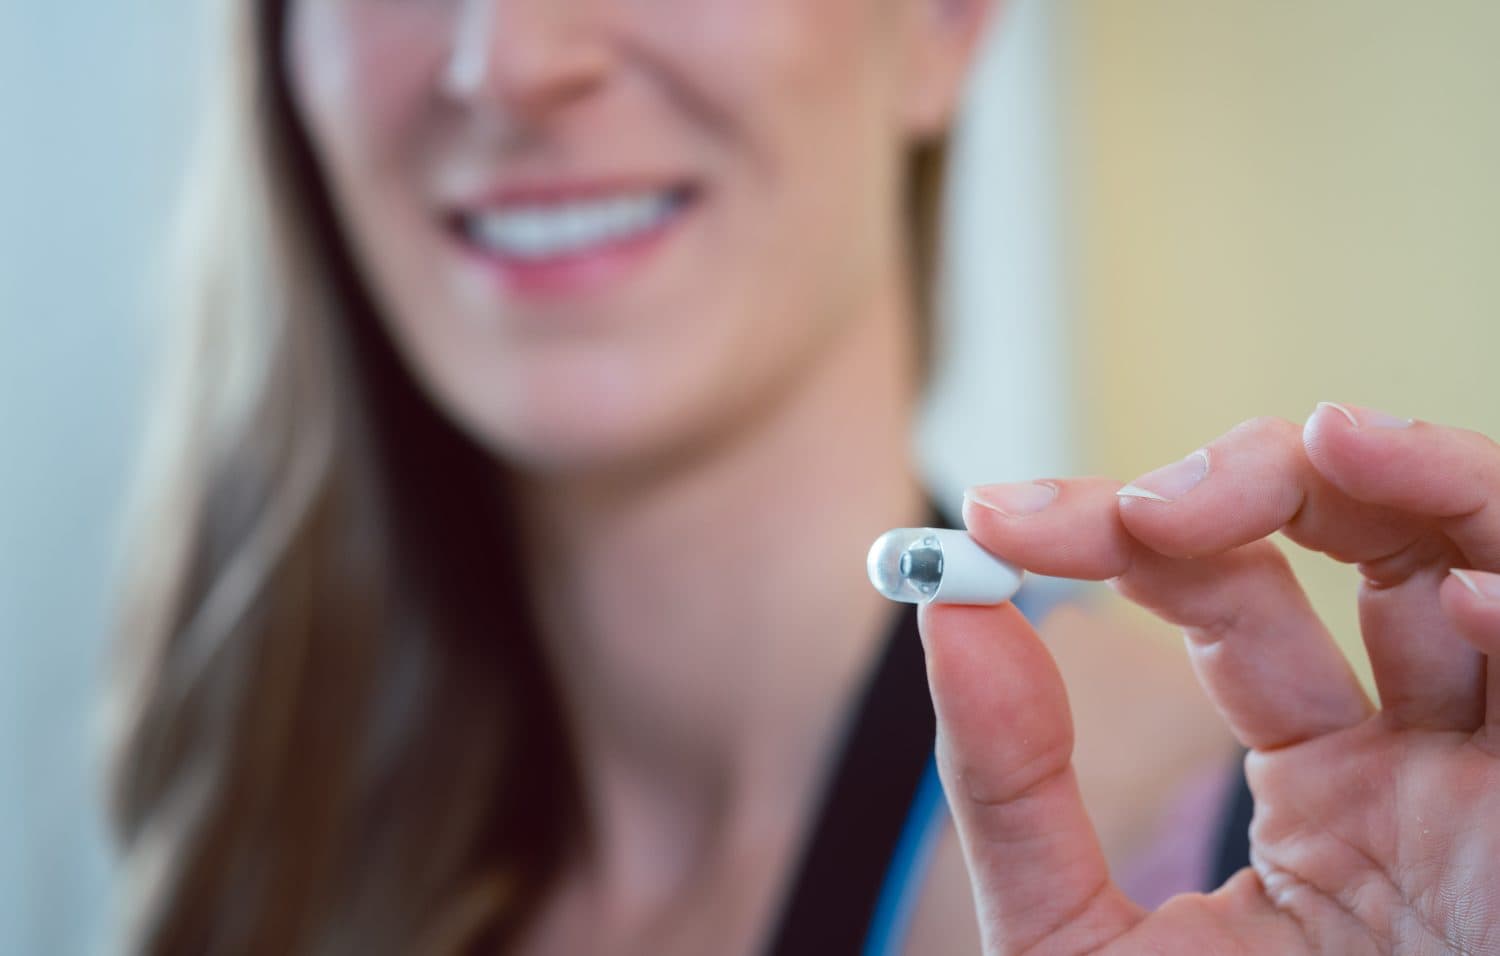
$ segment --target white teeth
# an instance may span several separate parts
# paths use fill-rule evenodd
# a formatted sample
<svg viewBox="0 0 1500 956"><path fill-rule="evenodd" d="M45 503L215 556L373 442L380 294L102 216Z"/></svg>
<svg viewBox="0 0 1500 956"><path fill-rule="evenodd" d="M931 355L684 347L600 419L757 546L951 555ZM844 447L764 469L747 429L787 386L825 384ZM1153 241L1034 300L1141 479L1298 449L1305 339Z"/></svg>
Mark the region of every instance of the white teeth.
<svg viewBox="0 0 1500 956"><path fill-rule="evenodd" d="M664 191L544 206L516 207L503 211L492 211L473 214L465 218L464 229L471 241L494 252L518 258L539 260L572 254L641 234L656 227L676 211L678 203L672 192Z"/></svg>

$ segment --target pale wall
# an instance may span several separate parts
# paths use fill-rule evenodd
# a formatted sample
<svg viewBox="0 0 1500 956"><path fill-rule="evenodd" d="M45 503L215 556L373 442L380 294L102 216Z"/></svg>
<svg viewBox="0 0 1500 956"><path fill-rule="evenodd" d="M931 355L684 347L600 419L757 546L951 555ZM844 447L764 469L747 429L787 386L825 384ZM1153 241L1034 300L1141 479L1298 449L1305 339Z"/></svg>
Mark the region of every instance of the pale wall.
<svg viewBox="0 0 1500 956"><path fill-rule="evenodd" d="M1265 413L1303 420L1320 399L1343 400L1500 433L1500 54L1500 5L1490 0L1244 0L1068 0L1060 12L1069 167L1078 397L1086 464L1125 479L1178 458L1244 418ZM1342 633L1353 635L1352 574L1330 570L1317 561L1314 598L1337 610Z"/></svg>

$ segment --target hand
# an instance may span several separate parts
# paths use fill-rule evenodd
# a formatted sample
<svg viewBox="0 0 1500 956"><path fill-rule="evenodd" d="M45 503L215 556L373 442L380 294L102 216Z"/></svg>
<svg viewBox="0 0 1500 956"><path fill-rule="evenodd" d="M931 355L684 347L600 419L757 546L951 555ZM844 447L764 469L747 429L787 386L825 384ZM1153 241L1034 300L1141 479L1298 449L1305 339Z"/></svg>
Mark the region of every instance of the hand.
<svg viewBox="0 0 1500 956"><path fill-rule="evenodd" d="M1136 907L1112 882L1071 770L1072 731L1063 684L1045 648L1014 607L924 607L922 629L939 721L938 758L973 879L987 954L1500 953L1500 573L1500 447L1479 434L1326 404L1302 428L1280 420L1256 420L1233 430L1175 467L1147 476L1128 489L1101 479L1049 482L1057 497L1031 514L1007 514L1005 498L1039 500L998 486L972 492L964 513L970 531L988 550L1042 574L1109 581L1120 593L1182 628L1200 680L1248 752L1246 770L1258 806L1251 831L1252 865L1213 893L1178 896L1151 914ZM1361 569L1360 623L1382 703L1372 706L1269 535L1275 532Z"/></svg>

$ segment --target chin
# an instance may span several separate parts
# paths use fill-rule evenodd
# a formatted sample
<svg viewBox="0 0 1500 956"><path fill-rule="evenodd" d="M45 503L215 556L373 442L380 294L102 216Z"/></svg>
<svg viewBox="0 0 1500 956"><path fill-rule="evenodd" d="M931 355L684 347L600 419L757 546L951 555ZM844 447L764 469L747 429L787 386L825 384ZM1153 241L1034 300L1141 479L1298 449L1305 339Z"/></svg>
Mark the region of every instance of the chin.
<svg viewBox="0 0 1500 956"><path fill-rule="evenodd" d="M692 425L659 403L615 395L608 401L575 393L555 396L534 396L508 405L500 421L491 416L478 437L498 458L521 473L558 477L582 477L644 469L680 450Z"/></svg>
<svg viewBox="0 0 1500 956"><path fill-rule="evenodd" d="M470 356L459 374L432 378L448 410L476 440L502 462L522 472L562 477L648 472L692 454L731 425L750 388L745 361L734 362L728 348L701 348L679 339L674 348L571 347L510 350L506 355Z"/></svg>
<svg viewBox="0 0 1500 956"><path fill-rule="evenodd" d="M511 429L490 443L496 454L508 465L522 474L558 478L579 478L626 470L649 458L650 443L626 430L611 430L594 427L582 428L534 426L522 429Z"/></svg>

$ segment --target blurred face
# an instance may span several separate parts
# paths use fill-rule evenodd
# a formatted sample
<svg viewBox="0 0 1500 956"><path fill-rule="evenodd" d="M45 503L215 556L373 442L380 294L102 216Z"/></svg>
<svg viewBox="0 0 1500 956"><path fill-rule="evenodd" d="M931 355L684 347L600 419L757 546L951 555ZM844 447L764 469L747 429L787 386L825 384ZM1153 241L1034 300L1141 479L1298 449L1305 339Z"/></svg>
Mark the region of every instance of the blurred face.
<svg viewBox="0 0 1500 956"><path fill-rule="evenodd" d="M885 297L901 293L903 160L917 139L942 130L981 19L976 0L293 0L286 49L293 95L355 256L399 350L432 396L486 445L525 468L551 469L599 466L672 450L731 426L851 345Z"/></svg>

